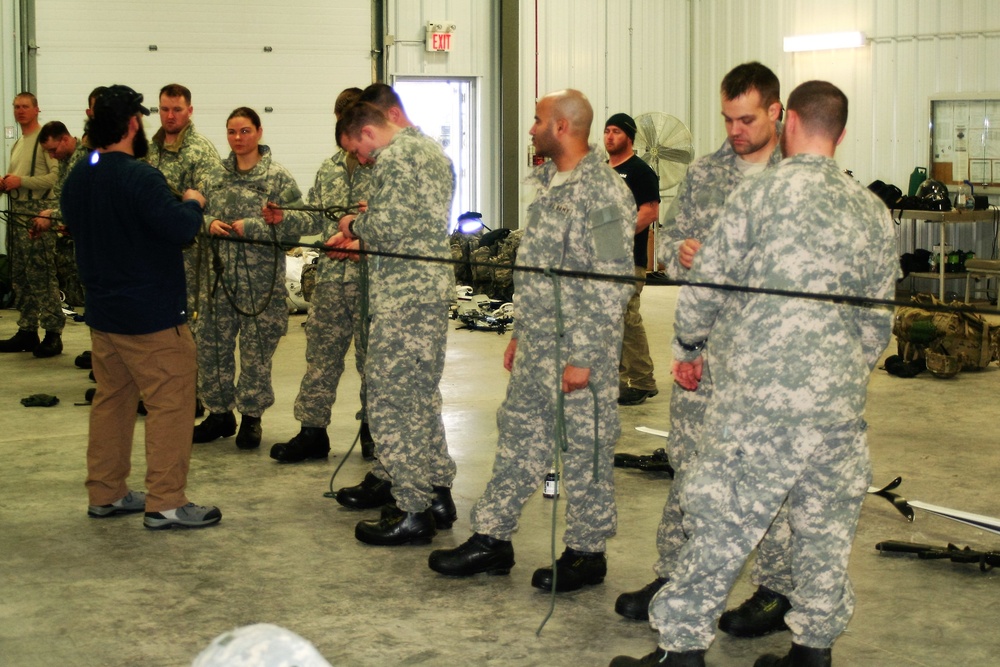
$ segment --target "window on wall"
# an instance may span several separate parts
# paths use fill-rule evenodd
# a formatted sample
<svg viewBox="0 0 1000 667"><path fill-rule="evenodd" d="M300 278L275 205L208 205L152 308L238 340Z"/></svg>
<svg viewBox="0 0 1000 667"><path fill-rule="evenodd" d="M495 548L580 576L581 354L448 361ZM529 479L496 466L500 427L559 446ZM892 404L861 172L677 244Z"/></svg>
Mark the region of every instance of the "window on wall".
<svg viewBox="0 0 1000 667"><path fill-rule="evenodd" d="M476 78L435 77L396 77L392 85L402 101L408 117L426 134L440 143L454 165L456 177L456 186L451 213L451 230L456 225L457 217L464 212L477 209L479 199L478 184L477 146L479 142L477 116Z"/></svg>

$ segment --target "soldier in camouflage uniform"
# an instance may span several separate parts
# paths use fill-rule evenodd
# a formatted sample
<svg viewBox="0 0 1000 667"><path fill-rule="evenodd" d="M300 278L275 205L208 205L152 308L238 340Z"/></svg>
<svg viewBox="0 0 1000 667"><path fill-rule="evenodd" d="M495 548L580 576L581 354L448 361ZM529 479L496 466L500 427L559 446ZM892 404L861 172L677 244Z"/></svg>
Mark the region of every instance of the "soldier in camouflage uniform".
<svg viewBox="0 0 1000 667"><path fill-rule="evenodd" d="M20 309L17 333L9 339L0 342L0 352L30 351L37 357L50 357L62 353L61 332L66 321L62 311L55 261L56 234L50 231L31 237L32 218L56 205L51 193L58 179L58 162L46 154L38 140L41 129L37 119L40 113L35 96L25 91L13 99L14 116L21 129L21 136L11 149L10 172L0 179L0 192L7 192L10 211L7 230L8 254L11 266L11 278ZM45 337L40 343L37 331L40 324L45 331Z"/></svg>
<svg viewBox="0 0 1000 667"><path fill-rule="evenodd" d="M272 358L281 337L287 332L288 312L285 300L285 253L275 244L252 244L212 240L210 249L214 266L221 267L203 280L200 298L202 304L196 335L198 345L199 393L210 413L194 430L194 443L204 443L236 433L235 407L243 415L235 444L242 449L258 448L262 437L261 415L274 401L271 373ZM233 111L227 121L227 135L232 151L224 163L224 178L211 186L205 217L211 235L221 237L233 235L263 241L277 241L276 231L264 222L263 209L269 202L280 206L303 207L301 192L290 172L272 160L269 147L259 144L262 132L259 116L251 109L242 106ZM240 374L237 382L234 352L239 337ZM290 227L298 224L294 218L310 214L289 211Z"/></svg>
<svg viewBox="0 0 1000 667"><path fill-rule="evenodd" d="M761 656L755 667L822 667L831 665L831 645L846 627L855 603L846 569L861 505L871 474L863 415L869 375L889 340L892 312L887 308L689 287L681 289L675 323L675 378L682 387L693 390L702 374L702 349L707 341L713 352L715 395L707 410L697 457L681 494L691 533L669 583L654 597L650 615L662 648L640 660L618 657L611 665L704 665L704 654L714 637L714 623L747 556L767 529L787 497L789 519L794 529L790 554L796 582L786 620L794 639L789 656ZM892 221L881 201L839 169L832 155L844 135L848 99L828 82L810 81L792 91L781 140L785 161L740 186L730 197L718 223L693 262L693 281L880 299L892 298L898 270Z"/></svg>
<svg viewBox="0 0 1000 667"><path fill-rule="evenodd" d="M220 157L213 143L196 131L191 116L193 109L190 90L182 85L174 83L162 87L159 96L159 112L161 127L152 137L145 161L160 170L175 193L182 193L189 189L194 189L204 193L210 190L214 181L222 178ZM188 315L194 329L197 325L198 297L200 289L199 281L205 279L204 268L200 273L198 257L205 257L207 253L199 252L197 236L195 243L184 251L185 270L188 292Z"/></svg>
<svg viewBox="0 0 1000 667"><path fill-rule="evenodd" d="M63 228L60 222L62 218L61 210L58 204L63 183L71 170L78 162L89 154L88 147L71 135L65 125L59 121L50 121L43 126L39 135L39 143L48 155L59 162L58 180L53 192L53 199L57 202L55 208L43 210L32 222L32 237L48 231L55 225L59 234L56 244L56 268L59 285L65 295L67 304L73 306L83 306L83 295L76 265L74 247L71 237L63 235Z"/></svg>
<svg viewBox="0 0 1000 667"><path fill-rule="evenodd" d="M745 178L777 164L781 158L778 123L781 111L779 81L772 71L759 62L740 64L724 77L721 87L722 114L726 121L727 139L717 151L698 160L691 165L665 217L658 255L665 263L668 277L678 280L686 280L692 257L703 239L707 238L719 218L727 197ZM654 594L668 581L675 566L678 552L687 540L679 498L700 437L705 410L712 396L712 383L706 355L702 379L696 391L685 391L672 387L670 411L670 433L667 444L668 457L675 471L657 532L658 559L653 568L657 578L638 591L624 593L617 599L615 609L621 616L647 621L649 604ZM783 511L760 545L751 576L758 588L753 597L736 609L726 612L720 620L720 628L736 636L759 636L786 628L782 617L789 607L786 594L793 588L787 554L790 537L786 516Z"/></svg>
<svg viewBox="0 0 1000 667"><path fill-rule="evenodd" d="M499 436L492 478L471 513L474 536L456 549L434 551L428 565L438 573L463 577L481 572L507 574L515 561L511 542L523 505L543 480L559 440L557 422L564 418L567 450L562 456L562 486L567 496L565 551L553 568L541 568L533 574L532 585L539 588L567 591L602 582L606 573L605 540L615 534L617 521L613 479L613 449L621 430L618 413L618 364L625 307L634 289L633 283L556 277L524 272L515 273L516 328L503 360L511 376L506 398L497 414ZM517 264L634 277L632 248L638 210L630 190L605 162L599 148L587 144L593 115L589 101L580 91L568 90L547 95L538 102L532 133L536 154L553 158L527 179L537 189L517 256Z"/></svg>
<svg viewBox="0 0 1000 667"><path fill-rule="evenodd" d="M362 447L365 458L374 458L366 413L366 383L364 370L366 343L363 336L365 324L362 320L362 298L357 257L348 259L332 260L323 257L317 264L316 284L310 303L310 314L305 326L307 367L294 406L294 416L301 424L300 432L288 442L275 444L270 451L271 458L284 462L296 462L311 458L327 458L330 447L326 429L331 419L331 407L336 400L338 384L345 367L345 357L353 337L356 368L361 378ZM322 163L308 196L308 206L325 209L331 207L356 208L361 201L367 201L372 182L370 166L361 165L355 156L342 149ZM307 218L310 224L300 229L285 228L282 232L285 236L323 234L326 239L338 232L337 220L321 212ZM358 99L362 91L354 88L343 91L337 98L334 111L338 118L344 109ZM278 209L267 209L265 219L274 225L283 221L283 213Z"/></svg>
<svg viewBox="0 0 1000 667"><path fill-rule="evenodd" d="M445 359L450 303L454 294L454 272L449 263L428 263L389 257L374 257L369 260L369 343L365 372L368 383L368 408L378 461L360 486L339 490L337 500L348 507L360 507L353 499L378 497L388 487L396 504L385 506L379 521L360 521L355 530L356 539L370 544L390 546L431 541L437 526L449 529L456 516L450 490L456 466L448 452L441 412L442 401L439 386ZM354 238L360 238L364 248L380 252L405 253L449 259L448 226L455 179L452 164L439 145L415 128L393 125L377 106L362 101L345 110L335 130L341 146L364 163L374 160L373 189L365 212L340 219L340 232L328 241L334 248L345 249Z"/></svg>

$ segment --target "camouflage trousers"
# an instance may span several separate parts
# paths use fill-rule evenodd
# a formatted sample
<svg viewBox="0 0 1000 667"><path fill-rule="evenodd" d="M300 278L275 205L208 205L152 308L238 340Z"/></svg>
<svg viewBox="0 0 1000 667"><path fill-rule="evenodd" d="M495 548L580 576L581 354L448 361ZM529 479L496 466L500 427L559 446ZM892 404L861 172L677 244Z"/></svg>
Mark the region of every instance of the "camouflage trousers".
<svg viewBox="0 0 1000 667"><path fill-rule="evenodd" d="M85 305L85 297L83 287L79 278L75 255L75 244L72 238L65 236L57 236L55 247L57 281L67 306L76 307Z"/></svg>
<svg viewBox="0 0 1000 667"><path fill-rule="evenodd" d="M33 240L28 237L28 230L31 225L31 215L54 206L54 200L13 201L11 205L12 217L7 229L8 251L11 269L11 282L16 294L16 299L20 312L18 323L19 330L36 331L40 325L47 332L62 333L66 319L62 309L57 271L56 232L50 231Z"/></svg>
<svg viewBox="0 0 1000 667"><path fill-rule="evenodd" d="M497 413L498 441L492 476L482 496L473 507L471 518L474 531L502 540L510 540L517 527L523 506L540 485L552 465L556 445L557 399L563 368L556 368L555 338L522 335L518 340L513 369L505 399ZM617 532L617 514L614 496L613 465L614 446L620 434L617 400L617 349L610 349L601 363L590 369L590 387L564 395L565 430L569 450L561 454L562 465L560 490L566 500L566 531L562 540L568 547L587 552L605 552L607 539ZM596 474L594 468L595 446L598 460ZM597 440L595 444L595 417L597 422Z"/></svg>
<svg viewBox="0 0 1000 667"><path fill-rule="evenodd" d="M238 313L226 297L220 285L213 297L203 297L195 331L197 346L199 395L207 409L214 414L236 409L243 415L258 417L275 402L271 379L272 359L281 337L287 332L288 316L284 284L280 282L275 284L266 307L259 315L252 317ZM238 338L240 373L236 381L235 353ZM249 309L252 304L240 304L245 312L256 312ZM258 308L263 305L264 296L258 297Z"/></svg>
<svg viewBox="0 0 1000 667"><path fill-rule="evenodd" d="M643 320L639 311L641 294L646 274L646 267L635 267L636 277L642 279L635 283L635 289L627 304L624 320L624 331L619 369L619 387L644 390L657 390L657 385L653 374L654 370Z"/></svg>
<svg viewBox="0 0 1000 667"><path fill-rule="evenodd" d="M345 357L353 338L355 350L355 366L361 378L361 393L362 419L365 420L366 384L364 369L365 359L359 287L357 283L345 283L337 281L324 281L317 284L312 295L309 316L305 326L307 367L294 406L294 417L305 427L326 427L330 422L332 406L336 400L339 381L345 368Z"/></svg>
<svg viewBox="0 0 1000 667"><path fill-rule="evenodd" d="M667 443L668 458L675 472L657 531L657 546L659 558L654 568L657 578L670 578L676 566L679 551L688 540L680 498L689 471L697 459L697 453L705 412L712 398L713 388L709 362L706 356L701 383L695 392L683 390L674 383L672 387L670 410L670 433ZM791 565L789 553L791 537L786 506L782 505L772 524L757 547L757 555L751 571L751 581L756 586L763 586L787 596L793 588Z"/></svg>
<svg viewBox="0 0 1000 667"><path fill-rule="evenodd" d="M704 649L710 645L729 592L748 555L766 531L783 503L787 502L793 536L790 551L795 588L788 593L793 608L784 616L796 643L815 648L829 648L845 628L853 612L855 597L847 575L847 565L863 498L871 476L864 420L831 426L802 425L776 428L714 405L708 412L698 456L680 493L691 535L681 551L670 582L659 591L650 606L651 623L660 633L660 645L671 652Z"/></svg>
<svg viewBox="0 0 1000 667"><path fill-rule="evenodd" d="M368 392L368 411L377 460L372 471L375 476L392 481L392 494L399 508L405 512L420 512L430 507L433 486L451 487L456 471L456 466L448 451L441 411L442 401L439 385L444 368L449 318L446 303L398 308L391 312L377 313L371 317L368 352L365 364Z"/></svg>

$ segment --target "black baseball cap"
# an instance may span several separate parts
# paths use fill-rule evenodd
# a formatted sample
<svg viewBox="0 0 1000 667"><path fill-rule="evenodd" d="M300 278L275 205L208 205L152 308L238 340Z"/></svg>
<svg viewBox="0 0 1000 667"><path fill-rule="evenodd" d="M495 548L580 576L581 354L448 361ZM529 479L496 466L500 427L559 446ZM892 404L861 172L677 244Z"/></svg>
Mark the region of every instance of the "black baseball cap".
<svg viewBox="0 0 1000 667"><path fill-rule="evenodd" d="M118 84L114 84L101 93L95 101L94 106L94 116L109 112L115 116L129 116L138 113L149 116L151 111L142 105L143 95L137 92L128 86Z"/></svg>

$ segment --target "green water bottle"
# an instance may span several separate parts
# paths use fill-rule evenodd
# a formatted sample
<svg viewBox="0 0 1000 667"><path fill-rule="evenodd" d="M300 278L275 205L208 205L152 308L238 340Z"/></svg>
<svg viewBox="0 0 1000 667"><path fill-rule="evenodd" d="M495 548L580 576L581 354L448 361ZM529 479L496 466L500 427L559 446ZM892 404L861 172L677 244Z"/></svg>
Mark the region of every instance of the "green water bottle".
<svg viewBox="0 0 1000 667"><path fill-rule="evenodd" d="M911 197L916 195L922 182L927 179L927 173L926 168L920 167L915 167L914 171L910 174L908 194Z"/></svg>

